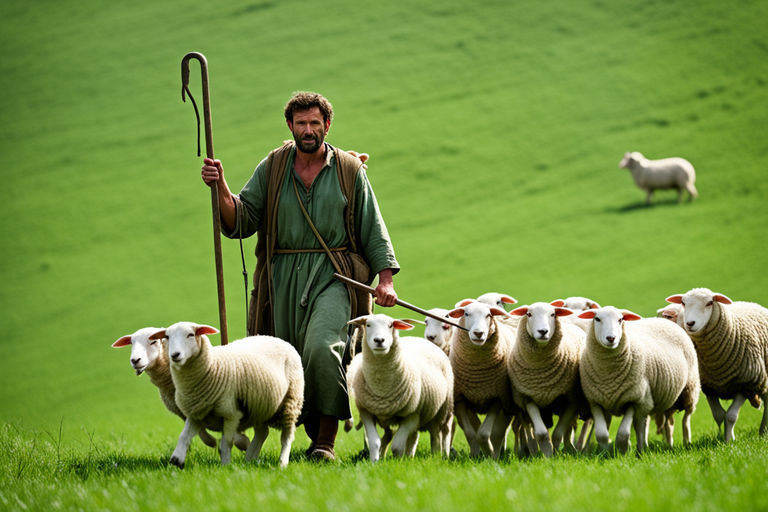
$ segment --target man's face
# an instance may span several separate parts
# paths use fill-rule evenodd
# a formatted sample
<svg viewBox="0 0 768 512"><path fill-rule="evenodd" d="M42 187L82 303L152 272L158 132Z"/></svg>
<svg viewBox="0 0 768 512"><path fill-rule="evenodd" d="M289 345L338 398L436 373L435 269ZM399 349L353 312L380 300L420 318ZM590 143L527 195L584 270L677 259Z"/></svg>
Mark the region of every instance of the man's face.
<svg viewBox="0 0 768 512"><path fill-rule="evenodd" d="M296 143L299 150L306 153L314 153L321 147L330 126L330 121L325 122L322 113L318 107L312 107L311 109L302 111L295 111L293 114L293 122L288 122L289 128L293 134Z"/></svg>

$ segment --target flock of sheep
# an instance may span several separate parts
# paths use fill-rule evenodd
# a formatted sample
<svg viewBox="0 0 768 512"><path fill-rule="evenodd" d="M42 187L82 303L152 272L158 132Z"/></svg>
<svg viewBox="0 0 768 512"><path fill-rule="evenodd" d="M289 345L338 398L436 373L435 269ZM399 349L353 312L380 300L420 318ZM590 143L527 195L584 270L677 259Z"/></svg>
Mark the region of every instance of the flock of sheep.
<svg viewBox="0 0 768 512"><path fill-rule="evenodd" d="M348 368L347 380L364 429L371 462L384 457L390 445L394 456L414 456L420 431L430 432L432 453L448 457L458 425L464 433L472 456L500 457L506 448L508 434L511 429L517 456L551 456L560 450L575 453L585 450L593 432L600 450L628 451L633 427L639 452L647 448L650 417L672 447L675 412L683 411L683 443L691 444L690 419L703 390L719 429L723 422L725 442L732 441L740 408L747 400L756 408L768 400L768 309L752 302L734 302L705 288L695 288L683 295L669 296L670 306L659 310L659 318L648 318L582 298L533 303L507 312L504 305L517 302L506 294L491 293L458 302L452 310L431 310L446 323L427 316L423 337L400 336L400 331L412 329L414 321L393 319L385 314L370 315L349 321L360 347ZM209 430L223 433L219 447L222 464L230 463L232 444L246 452L246 460L257 458L270 427L281 430L280 467L286 466L303 401L304 380L300 357L289 343L270 336L253 336L222 346L212 346L207 336L218 332L212 327L182 321L165 329L143 328L112 343L114 347L131 345L130 363L138 376L146 371L168 409L186 421L170 462L183 468L189 444L196 435L208 446L217 446ZM614 443L609 436L611 417L621 417ZM768 435L768 407L764 408L759 434ZM726 412L720 404L720 399L733 399ZM251 441L244 432L251 427L254 432Z"/></svg>

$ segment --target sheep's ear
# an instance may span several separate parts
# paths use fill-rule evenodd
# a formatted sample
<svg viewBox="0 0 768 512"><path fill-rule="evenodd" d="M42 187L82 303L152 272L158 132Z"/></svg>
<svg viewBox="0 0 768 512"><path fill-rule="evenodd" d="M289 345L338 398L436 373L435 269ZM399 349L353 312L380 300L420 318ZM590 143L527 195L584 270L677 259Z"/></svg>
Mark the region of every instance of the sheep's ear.
<svg viewBox="0 0 768 512"><path fill-rule="evenodd" d="M400 320L394 320L393 323L393 328L397 329L398 330L410 330L414 328L414 326L404 321Z"/></svg>
<svg viewBox="0 0 768 512"><path fill-rule="evenodd" d="M528 310L528 306L521 306L509 312L510 315L521 316L523 316L527 314Z"/></svg>
<svg viewBox="0 0 768 512"><path fill-rule="evenodd" d="M457 307L457 308L453 310L448 313L448 316L452 318L459 318L463 316L464 312L464 311L463 307Z"/></svg>
<svg viewBox="0 0 768 512"><path fill-rule="evenodd" d="M574 313L571 309L560 307L556 307L555 309L555 313L558 317L562 316L566 316L574 314Z"/></svg>
<svg viewBox="0 0 768 512"><path fill-rule="evenodd" d="M715 294L713 297L714 300L721 303L726 304L732 304L732 300L726 296L721 294Z"/></svg>
<svg viewBox="0 0 768 512"><path fill-rule="evenodd" d="M557 299L550 302L550 305L557 307L561 307L565 306L565 301L561 299Z"/></svg>
<svg viewBox="0 0 768 512"><path fill-rule="evenodd" d="M494 316L507 316L508 314L505 310L495 307L491 307L490 309L490 313Z"/></svg>
<svg viewBox="0 0 768 512"><path fill-rule="evenodd" d="M587 319L592 319L596 316L596 312L592 310L588 310L583 312L578 315L578 318Z"/></svg>
<svg viewBox="0 0 768 512"><path fill-rule="evenodd" d="M629 311L626 310L622 312L624 321L632 321L641 320L642 318L641 316Z"/></svg>
<svg viewBox="0 0 768 512"><path fill-rule="evenodd" d="M359 326L364 326L367 319L367 315L363 316L360 316L347 322L347 325L351 325L361 327Z"/></svg>
<svg viewBox="0 0 768 512"><path fill-rule="evenodd" d="M467 298L469 299L464 299L456 303L454 307L457 308L462 308L473 302L475 302L475 299L471 299Z"/></svg>
<svg viewBox="0 0 768 512"><path fill-rule="evenodd" d="M163 329L149 336L148 339L153 340L160 340L167 337L166 330Z"/></svg>
<svg viewBox="0 0 768 512"><path fill-rule="evenodd" d="M509 304L514 304L518 303L518 301L512 297L507 295L501 295L500 299L502 303Z"/></svg>
<svg viewBox="0 0 768 512"><path fill-rule="evenodd" d="M131 335L121 337L112 344L112 347L117 348L132 344L131 343Z"/></svg>
<svg viewBox="0 0 768 512"><path fill-rule="evenodd" d="M600 307L601 306L597 303L593 301L591 301L588 303L588 307L591 309L599 309Z"/></svg>
<svg viewBox="0 0 768 512"><path fill-rule="evenodd" d="M679 294L675 295L673 295L666 298L666 301L670 303L682 304L683 295Z"/></svg>
<svg viewBox="0 0 768 512"><path fill-rule="evenodd" d="M198 336L212 334L216 334L220 331L214 327L206 325L201 325L196 327L195 332L195 336Z"/></svg>

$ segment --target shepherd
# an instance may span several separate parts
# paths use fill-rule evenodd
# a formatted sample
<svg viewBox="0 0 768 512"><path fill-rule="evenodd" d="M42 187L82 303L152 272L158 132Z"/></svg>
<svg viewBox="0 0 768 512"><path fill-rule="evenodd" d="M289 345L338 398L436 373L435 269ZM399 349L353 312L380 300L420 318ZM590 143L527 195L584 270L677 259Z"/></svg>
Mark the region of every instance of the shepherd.
<svg viewBox="0 0 768 512"><path fill-rule="evenodd" d="M208 186L217 185L223 234L229 238L245 238L257 233L256 263L248 315L248 334L270 334L289 341L301 355L305 374L305 401L301 420L310 439L309 459L322 461L335 460L334 446L339 422L351 416L342 356L346 342L339 334L349 320L372 312L371 295L333 278L334 272L369 284L377 274L378 283L374 291L376 304L388 308L398 301L392 277L400 270L391 241L365 170L367 155L344 151L325 142L333 117L332 104L319 93L298 92L291 97L284 109L285 120L293 137L262 160L238 195L231 194L220 159L205 158L201 177Z"/></svg>

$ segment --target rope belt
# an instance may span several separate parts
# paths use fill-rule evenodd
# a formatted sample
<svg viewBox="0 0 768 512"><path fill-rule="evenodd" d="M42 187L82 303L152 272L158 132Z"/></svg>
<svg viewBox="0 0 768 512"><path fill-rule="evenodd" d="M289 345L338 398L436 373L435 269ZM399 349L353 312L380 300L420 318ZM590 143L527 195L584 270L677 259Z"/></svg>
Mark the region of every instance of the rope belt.
<svg viewBox="0 0 768 512"><path fill-rule="evenodd" d="M273 254L288 254L311 253L324 253L326 249L320 248L315 248L311 249L275 249ZM329 248L329 251L334 252L343 252L349 249L346 247L338 247L336 248Z"/></svg>

